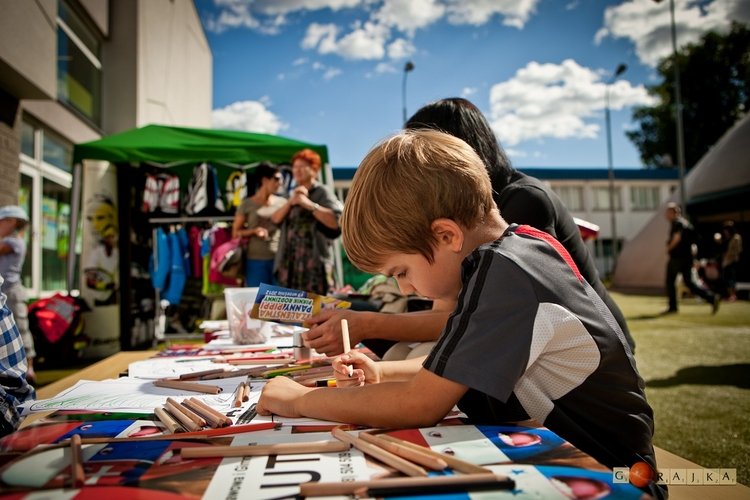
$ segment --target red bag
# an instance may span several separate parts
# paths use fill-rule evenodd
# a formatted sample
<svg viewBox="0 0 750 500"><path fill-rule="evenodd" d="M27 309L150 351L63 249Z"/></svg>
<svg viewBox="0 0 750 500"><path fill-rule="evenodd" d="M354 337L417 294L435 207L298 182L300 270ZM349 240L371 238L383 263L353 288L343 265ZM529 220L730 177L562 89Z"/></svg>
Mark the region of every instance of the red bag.
<svg viewBox="0 0 750 500"><path fill-rule="evenodd" d="M242 238L234 238L216 247L213 251L211 255L210 269L211 273L218 273L227 278L237 278L241 273L244 261L243 242Z"/></svg>
<svg viewBox="0 0 750 500"><path fill-rule="evenodd" d="M50 343L56 343L62 338L65 333L73 329L77 329L81 320L82 307L78 299L58 293L50 297L35 301L28 306L28 310L29 318Z"/></svg>

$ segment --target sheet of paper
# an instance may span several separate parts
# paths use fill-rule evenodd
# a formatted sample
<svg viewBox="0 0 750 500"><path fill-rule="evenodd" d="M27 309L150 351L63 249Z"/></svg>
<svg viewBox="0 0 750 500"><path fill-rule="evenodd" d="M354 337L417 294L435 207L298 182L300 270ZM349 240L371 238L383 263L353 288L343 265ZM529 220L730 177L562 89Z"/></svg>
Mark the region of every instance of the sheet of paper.
<svg viewBox="0 0 750 500"><path fill-rule="evenodd" d="M151 380L125 378L96 381L82 380L72 387L49 399L30 402L24 405L25 411L34 412L53 410L130 411L150 411L163 405L169 396L179 401L188 397L195 397L221 412L227 412L233 410L234 393L240 382L245 381L246 377L231 378L203 381L197 383L220 386L224 391L214 396L195 392L156 387ZM245 402L242 407L249 406L252 402Z"/></svg>
<svg viewBox="0 0 750 500"><path fill-rule="evenodd" d="M186 358L160 357L162 358L153 358L135 362L129 364L128 369L128 377L132 378L149 379L153 380L163 378L171 378L212 369L217 369L232 370L237 367L227 363L215 363L212 357Z"/></svg>

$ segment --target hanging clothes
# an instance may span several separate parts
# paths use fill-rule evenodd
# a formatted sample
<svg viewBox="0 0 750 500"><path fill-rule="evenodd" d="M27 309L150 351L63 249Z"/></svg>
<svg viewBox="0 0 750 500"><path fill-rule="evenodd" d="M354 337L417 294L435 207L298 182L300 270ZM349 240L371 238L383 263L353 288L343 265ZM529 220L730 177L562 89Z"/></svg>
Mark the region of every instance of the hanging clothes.
<svg viewBox="0 0 750 500"><path fill-rule="evenodd" d="M187 278L184 255L187 249L181 245L181 240L176 231L172 231L168 236L170 253L169 277L167 287L162 296L162 298L168 301L171 305L179 304L185 285Z"/></svg>
<svg viewBox="0 0 750 500"><path fill-rule="evenodd" d="M218 179L215 167L206 163L194 167L193 176L188 186L188 189L185 206L185 212L189 215L207 215L219 213L224 213L225 209L218 185Z"/></svg>
<svg viewBox="0 0 750 500"><path fill-rule="evenodd" d="M158 226L153 244L154 248L149 260L149 273L151 277L153 288L160 290L164 290L170 270L171 261L170 254L170 245L166 234L163 228ZM154 261L154 254L157 256Z"/></svg>

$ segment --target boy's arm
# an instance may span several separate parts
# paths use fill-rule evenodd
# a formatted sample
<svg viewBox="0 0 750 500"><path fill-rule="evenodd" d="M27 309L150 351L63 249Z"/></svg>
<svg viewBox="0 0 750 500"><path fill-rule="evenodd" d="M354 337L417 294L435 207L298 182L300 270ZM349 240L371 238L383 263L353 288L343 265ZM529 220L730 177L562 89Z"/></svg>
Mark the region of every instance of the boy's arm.
<svg viewBox="0 0 750 500"><path fill-rule="evenodd" d="M343 347L340 324L342 319L348 319L351 341L353 346L365 339L381 339L412 342L432 341L438 338L455 306L453 302L436 302L432 310L406 313L389 314L376 312L355 311L343 309L325 310L306 321L312 325L309 331L302 334L306 346L328 356L334 356L343 353Z"/></svg>
<svg viewBox="0 0 750 500"><path fill-rule="evenodd" d="M466 391L467 387L436 375L423 368L408 381L383 383L352 388L307 388L284 377L273 378L264 388L257 406L258 412L263 415L274 414L290 417L306 417L374 427L422 427L432 425L445 417Z"/></svg>

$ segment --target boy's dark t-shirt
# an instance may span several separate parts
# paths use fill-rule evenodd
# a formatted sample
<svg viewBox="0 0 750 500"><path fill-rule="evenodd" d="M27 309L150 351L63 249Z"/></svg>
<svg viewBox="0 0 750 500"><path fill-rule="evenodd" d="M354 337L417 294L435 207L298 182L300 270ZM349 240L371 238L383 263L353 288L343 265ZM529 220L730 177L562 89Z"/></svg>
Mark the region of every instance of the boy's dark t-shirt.
<svg viewBox="0 0 750 500"><path fill-rule="evenodd" d="M622 332L602 300L580 274L562 245L549 235L528 226L512 225L500 239L477 248L462 264L463 286L456 310L451 316L436 345L424 363L426 369L470 388L458 405L474 422L495 423L534 419L608 467L625 467L643 460L656 467L652 445L653 413L645 398L643 381L637 371L633 357Z"/></svg>

